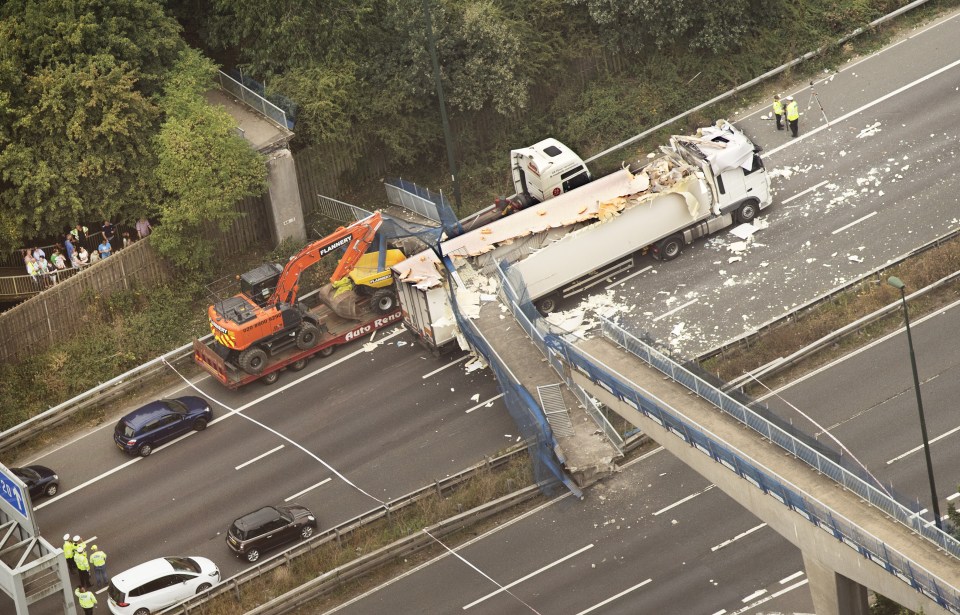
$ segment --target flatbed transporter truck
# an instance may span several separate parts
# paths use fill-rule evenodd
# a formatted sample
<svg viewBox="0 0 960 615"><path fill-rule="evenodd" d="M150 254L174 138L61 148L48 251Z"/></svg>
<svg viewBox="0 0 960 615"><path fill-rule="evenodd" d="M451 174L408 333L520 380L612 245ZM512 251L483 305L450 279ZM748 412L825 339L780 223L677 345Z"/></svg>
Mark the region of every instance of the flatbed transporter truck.
<svg viewBox="0 0 960 615"><path fill-rule="evenodd" d="M528 295L542 314L555 310L558 300L579 294L635 267L636 255L648 252L658 260L670 260L679 255L684 245L737 223L749 222L772 202L769 179L756 146L741 132L723 120L692 137L674 136L654 161L631 165L522 210L443 242L439 250L456 268L457 260L468 259L482 272L491 276L496 261L506 260L523 279ZM430 250L411 257L393 267L405 325L421 343L436 353L456 340L457 328L447 297L447 279L440 258ZM529 172L524 179L528 187L541 177ZM534 161L538 168L544 168L550 161ZM540 195L550 191L538 188Z"/></svg>
<svg viewBox="0 0 960 615"><path fill-rule="evenodd" d="M234 389L256 380L271 384L277 380L282 370L300 371L312 355L329 356L337 345L352 341L401 320L390 266L406 258L402 251L381 246L381 251L366 252L382 222L382 215L378 212L308 245L284 265L266 263L240 276L241 291L237 296L215 302L208 310L213 338L209 341L194 340L194 359L197 364L228 388ZM298 295L301 272L340 247L346 249L329 283L317 290L318 303L311 306Z"/></svg>

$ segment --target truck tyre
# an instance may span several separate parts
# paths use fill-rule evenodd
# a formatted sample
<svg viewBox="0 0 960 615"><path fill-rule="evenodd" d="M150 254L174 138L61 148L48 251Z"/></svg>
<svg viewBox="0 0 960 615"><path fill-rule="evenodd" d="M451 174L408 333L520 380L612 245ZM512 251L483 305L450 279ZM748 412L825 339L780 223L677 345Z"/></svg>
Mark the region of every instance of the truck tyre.
<svg viewBox="0 0 960 615"><path fill-rule="evenodd" d="M297 331L296 340L296 345L299 350L308 350L317 344L320 338L319 329L314 325L308 322L302 324Z"/></svg>
<svg viewBox="0 0 960 615"><path fill-rule="evenodd" d="M280 370L268 373L259 380L265 385L272 385L278 381L280 374Z"/></svg>
<svg viewBox="0 0 960 615"><path fill-rule="evenodd" d="M307 363L307 359L299 359L293 363L288 366L288 370L293 371L291 372L296 372L300 371L306 367Z"/></svg>
<svg viewBox="0 0 960 615"><path fill-rule="evenodd" d="M758 212L758 206L756 201L750 200L742 204L738 210L737 216L739 223L749 223L755 218Z"/></svg>
<svg viewBox="0 0 960 615"><path fill-rule="evenodd" d="M659 260L664 261L669 261L675 259L681 252L683 245L683 238L677 234L666 238L661 241L659 245Z"/></svg>
<svg viewBox="0 0 960 615"><path fill-rule="evenodd" d="M391 288L382 288L373 293L370 302L375 312L381 315L387 314L392 312L396 309L397 301L396 296Z"/></svg>
<svg viewBox="0 0 960 615"><path fill-rule="evenodd" d="M267 354L263 349L257 346L251 346L240 353L238 361L242 370L253 375L257 375L264 369L267 359Z"/></svg>
<svg viewBox="0 0 960 615"><path fill-rule="evenodd" d="M335 347L336 346L332 344L320 350L318 354L322 357L328 357L333 354Z"/></svg>
<svg viewBox="0 0 960 615"><path fill-rule="evenodd" d="M548 295L535 302L535 306L540 313L545 316L556 310L557 306L557 301L555 295Z"/></svg>

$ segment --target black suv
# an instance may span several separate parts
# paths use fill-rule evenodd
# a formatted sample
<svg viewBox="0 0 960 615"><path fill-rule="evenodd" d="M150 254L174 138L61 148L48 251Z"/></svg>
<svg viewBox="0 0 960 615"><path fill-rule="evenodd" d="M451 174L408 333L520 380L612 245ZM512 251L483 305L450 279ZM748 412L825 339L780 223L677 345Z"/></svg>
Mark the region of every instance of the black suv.
<svg viewBox="0 0 960 615"><path fill-rule="evenodd" d="M235 520L229 529L226 538L227 544L234 553L250 562L256 562L262 553L279 546L301 539L306 539L312 536L318 525L315 516L306 508L297 504L275 507L267 506L247 514Z"/></svg>

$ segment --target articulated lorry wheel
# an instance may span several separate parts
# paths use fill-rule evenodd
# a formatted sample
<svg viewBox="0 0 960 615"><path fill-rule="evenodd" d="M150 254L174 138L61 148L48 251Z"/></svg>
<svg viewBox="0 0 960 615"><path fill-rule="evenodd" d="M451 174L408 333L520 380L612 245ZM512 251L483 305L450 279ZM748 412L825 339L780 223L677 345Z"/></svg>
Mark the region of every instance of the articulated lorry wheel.
<svg viewBox="0 0 960 615"><path fill-rule="evenodd" d="M542 298L535 302L535 306L542 316L546 316L555 311L557 307L557 299L555 295L551 294Z"/></svg>
<svg viewBox="0 0 960 615"><path fill-rule="evenodd" d="M684 243L681 235L674 235L662 240L659 247L659 260L664 261L669 261L675 259L681 252Z"/></svg>
<svg viewBox="0 0 960 615"><path fill-rule="evenodd" d="M309 322L305 322L298 329L296 337L296 347L301 350L306 350L316 345L320 338L320 332L317 326Z"/></svg>
<svg viewBox="0 0 960 615"><path fill-rule="evenodd" d="M380 289L373 293L370 302L376 312L381 315L389 313L396 309L397 299L392 289L385 288Z"/></svg>
<svg viewBox="0 0 960 615"><path fill-rule="evenodd" d="M241 368L246 372L253 375L259 374L263 369L267 360L267 354L263 349L257 346L251 346L240 353L238 361Z"/></svg>
<svg viewBox="0 0 960 615"><path fill-rule="evenodd" d="M741 205L738 211L737 217L740 223L749 223L755 218L758 212L758 205L755 201L751 200Z"/></svg>

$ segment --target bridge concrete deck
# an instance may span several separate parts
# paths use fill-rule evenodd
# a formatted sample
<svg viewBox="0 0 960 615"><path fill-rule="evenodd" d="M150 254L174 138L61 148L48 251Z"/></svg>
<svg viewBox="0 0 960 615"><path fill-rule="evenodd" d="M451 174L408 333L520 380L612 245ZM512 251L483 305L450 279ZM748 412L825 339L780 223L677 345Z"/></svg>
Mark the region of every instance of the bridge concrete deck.
<svg viewBox="0 0 960 615"><path fill-rule="evenodd" d="M537 386L562 383L562 380L540 351L528 337L508 309L500 302L489 302L481 306L480 318L474 321L478 328L514 376L539 404ZM557 438L566 469L582 489L615 471L615 461L620 454L598 430L598 426L582 406L574 394L564 385L561 389L574 431L574 436Z"/></svg>
<svg viewBox="0 0 960 615"><path fill-rule="evenodd" d="M610 372L629 382L745 455L803 492L819 501L953 587L960 587L960 562L865 501L728 415L636 357L607 340L601 338L582 341L577 348L591 355ZM806 558L814 558L823 567L884 595L917 612L949 613L933 601L803 517L714 460L580 374L574 373L574 379L590 393L681 459L802 550ZM825 603L836 596L818 596L811 577L811 588L818 613L854 613L843 605L830 609Z"/></svg>

